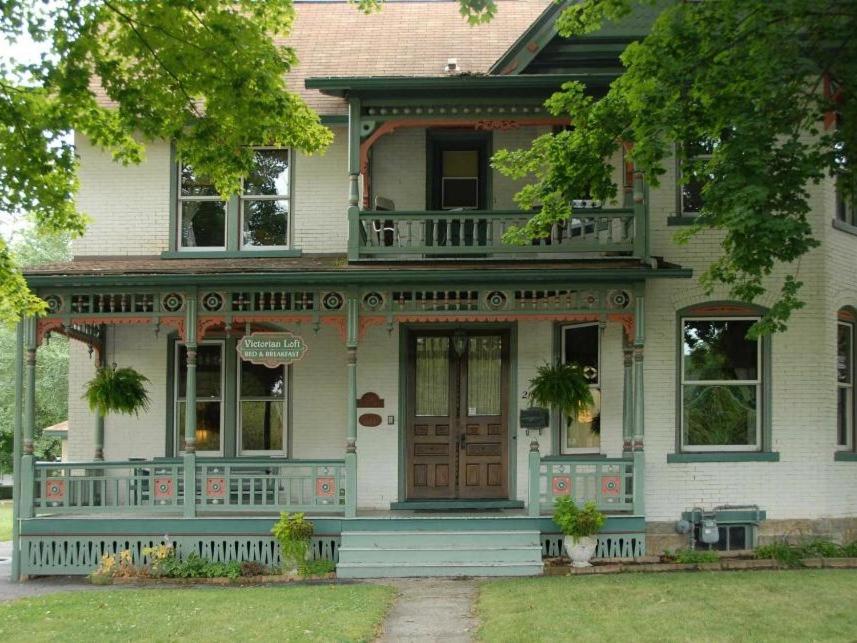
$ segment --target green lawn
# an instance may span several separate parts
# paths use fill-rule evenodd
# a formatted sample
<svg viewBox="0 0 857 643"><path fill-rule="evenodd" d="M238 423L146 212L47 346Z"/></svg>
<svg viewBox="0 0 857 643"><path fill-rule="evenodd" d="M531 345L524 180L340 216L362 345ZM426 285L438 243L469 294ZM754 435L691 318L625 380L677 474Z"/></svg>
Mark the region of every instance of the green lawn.
<svg viewBox="0 0 857 643"><path fill-rule="evenodd" d="M485 582L481 586L477 610L482 622L479 635L485 641L638 641L857 640L857 570L806 570L709 573L626 574L606 576L553 577Z"/></svg>
<svg viewBox="0 0 857 643"><path fill-rule="evenodd" d="M0 640L5 641L235 641L363 641L372 640L394 597L394 591L390 586L354 585L285 586L262 588L171 588L68 592L0 604Z"/></svg>
<svg viewBox="0 0 857 643"><path fill-rule="evenodd" d="M7 541L12 539L12 500L0 501L0 541Z"/></svg>

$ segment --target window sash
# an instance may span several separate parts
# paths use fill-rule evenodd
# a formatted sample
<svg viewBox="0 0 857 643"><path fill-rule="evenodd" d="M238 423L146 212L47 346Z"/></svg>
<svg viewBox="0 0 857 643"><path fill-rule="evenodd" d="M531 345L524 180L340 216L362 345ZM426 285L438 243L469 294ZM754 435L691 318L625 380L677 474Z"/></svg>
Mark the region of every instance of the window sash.
<svg viewBox="0 0 857 643"><path fill-rule="evenodd" d="M601 441L599 433L599 445L591 447L568 447L568 437L567 433L570 428L564 418L560 416L560 450L562 454L599 454L601 450ZM576 324L568 324L560 326L560 358L564 364L567 344L566 331L588 327L600 327L598 322ZM597 363L596 367L598 371L597 380L589 385L590 389L602 394L601 383L602 339L602 334L599 329L596 342ZM603 413L604 403L602 397L599 411Z"/></svg>
<svg viewBox="0 0 857 643"><path fill-rule="evenodd" d="M278 367L284 370L284 390L282 396L242 396L241 391L242 370L241 368L242 362L239 358L236 365L237 374L236 379L236 455L267 455L274 454L285 455L287 450L289 425L288 416L288 401L290 385L290 369L286 366ZM282 406L283 427L281 448L268 450L262 449L243 449L243 421L242 406L243 402L280 402Z"/></svg>
<svg viewBox="0 0 857 643"><path fill-rule="evenodd" d="M225 382L225 370L224 366L225 350L225 342L221 340L210 340L197 343L198 346L209 345L219 345L221 358L220 377L220 396L197 397L196 402L218 403L220 407L220 428L219 451L196 451L201 455L222 455L224 451L225 427L225 406L224 402ZM180 358L181 352L178 348L186 345L182 342L177 342L174 361L174 383L173 387L174 403L173 421L174 425L174 440L176 453L185 453L181 447L185 428L179 421L180 415L180 403L186 403L188 397L179 395L181 371Z"/></svg>
<svg viewBox="0 0 857 643"><path fill-rule="evenodd" d="M176 176L175 229L177 250L188 253L199 252L224 251L235 248L236 242L239 251L267 251L290 250L293 246L293 215L291 200L294 182L293 168L295 155L292 148L284 148L257 146L253 150L288 150L288 194L264 195L245 194L243 180L236 204L236 199L230 199L224 202L224 228L223 232L224 244L215 246L191 246L183 244L183 202L196 202L201 203L222 201L219 195L182 195L182 170L183 164L179 161ZM283 201L286 205L286 243L275 245L254 245L244 243L245 203L249 201ZM230 242L230 231L237 232L237 241Z"/></svg>
<svg viewBox="0 0 857 643"><path fill-rule="evenodd" d="M744 380L690 380L685 378L685 368L686 364L683 335L686 322L691 321L715 322L720 321L748 321L757 322L760 317L732 316L688 316L681 318L679 330L680 388L679 421L681 449L688 452L697 451L701 452L718 451L761 451L762 447L761 440L762 418L764 410L763 369L762 342L758 338L756 342L756 378ZM685 419L685 386L752 386L756 388L755 439L752 444L717 445L698 445L688 444L688 430Z"/></svg>
<svg viewBox="0 0 857 643"><path fill-rule="evenodd" d="M679 214L684 217L694 217L699 216L701 210L687 210L685 206L685 189L691 184L680 182L677 182ZM693 155L691 159L708 162L713 158L713 154L704 154ZM683 161L679 161L678 166L679 174L679 178L683 178L686 172ZM701 202L701 194L700 199Z"/></svg>

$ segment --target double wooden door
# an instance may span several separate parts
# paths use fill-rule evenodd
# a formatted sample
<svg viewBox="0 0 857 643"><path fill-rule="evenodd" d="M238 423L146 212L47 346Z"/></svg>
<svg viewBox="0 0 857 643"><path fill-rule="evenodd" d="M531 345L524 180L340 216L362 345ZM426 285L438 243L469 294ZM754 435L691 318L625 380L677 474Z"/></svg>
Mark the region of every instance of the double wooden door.
<svg viewBox="0 0 857 643"><path fill-rule="evenodd" d="M508 497L508 428L507 407L509 360L509 333L504 330L453 330L449 331L412 331L408 338L408 384L406 442L406 490L408 499L495 499Z"/></svg>

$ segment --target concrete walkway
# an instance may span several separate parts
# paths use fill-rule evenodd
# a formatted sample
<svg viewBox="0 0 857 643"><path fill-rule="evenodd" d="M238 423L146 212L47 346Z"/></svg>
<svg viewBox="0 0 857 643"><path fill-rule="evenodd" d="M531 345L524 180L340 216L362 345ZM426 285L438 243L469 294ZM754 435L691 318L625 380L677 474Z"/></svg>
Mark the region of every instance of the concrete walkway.
<svg viewBox="0 0 857 643"><path fill-rule="evenodd" d="M477 591L476 581L470 580L459 580L427 578L423 579L381 580L375 582L395 587L399 595L383 626L379 642L422 641L468 642L473 640L478 624L473 612Z"/></svg>
<svg viewBox="0 0 857 643"><path fill-rule="evenodd" d="M12 582L10 579L11 567L12 541L0 542L0 602L22 598L65 591L80 590L92 590L103 589L103 586L94 586L88 583L84 577L46 577L36 578L23 583Z"/></svg>

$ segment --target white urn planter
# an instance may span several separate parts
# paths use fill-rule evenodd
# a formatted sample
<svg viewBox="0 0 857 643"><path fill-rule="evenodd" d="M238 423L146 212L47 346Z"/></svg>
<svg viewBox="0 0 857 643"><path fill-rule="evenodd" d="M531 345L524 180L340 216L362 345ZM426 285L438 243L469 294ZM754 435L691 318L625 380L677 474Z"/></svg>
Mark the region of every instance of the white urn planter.
<svg viewBox="0 0 857 643"><path fill-rule="evenodd" d="M576 538L567 535L564 544L567 554L571 560L571 566L579 568L591 566L591 560L595 553L597 546L597 538L593 536L580 537Z"/></svg>

